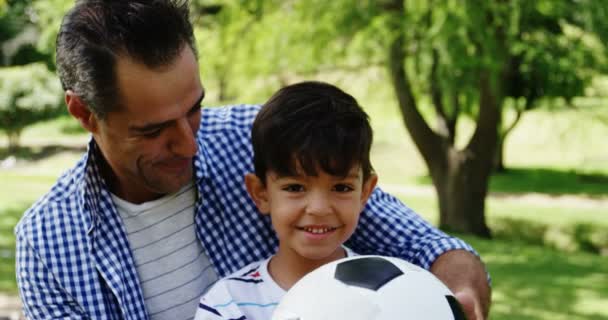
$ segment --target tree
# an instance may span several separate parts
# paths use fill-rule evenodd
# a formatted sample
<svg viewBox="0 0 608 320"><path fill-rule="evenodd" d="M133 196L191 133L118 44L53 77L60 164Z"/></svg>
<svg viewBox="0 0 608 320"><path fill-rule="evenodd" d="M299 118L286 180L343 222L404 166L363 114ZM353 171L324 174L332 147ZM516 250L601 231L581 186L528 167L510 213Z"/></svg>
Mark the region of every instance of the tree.
<svg viewBox="0 0 608 320"><path fill-rule="evenodd" d="M194 1L195 21L197 36L197 46L203 62L203 75L214 79L217 83L217 100L226 101L233 98L234 88L230 88L230 79L236 80L235 67L239 62L237 58L239 51L243 51L243 36L261 13L250 10L247 6L243 6L239 0L226 0L216 5L218 10L210 13L207 6Z"/></svg>
<svg viewBox="0 0 608 320"><path fill-rule="evenodd" d="M509 133L514 129L524 113L544 105L549 105L560 99L569 104L574 97L582 96L586 87L590 85L593 76L606 65L604 48L596 32L588 25L587 16L579 16L581 12L601 11L595 2L592 7L565 1L556 2L538 1L524 1L518 3L516 18L511 20L513 35L509 45L507 60L507 76L504 89L506 98L503 103L503 113L512 112L514 116L510 123L505 117L499 128L499 135L494 164L494 169L499 172L505 171L504 156L504 143ZM604 4L604 11L608 9ZM597 28L602 26L596 23Z"/></svg>
<svg viewBox="0 0 608 320"><path fill-rule="evenodd" d="M50 21L45 17L51 17L54 11L57 22L60 14L57 10L45 10L45 5L40 2L34 2L30 0L6 0L0 2L0 67L0 84L0 131L7 133L9 144L9 151L18 148L21 133L25 127L35 122L59 115L61 99L61 89L58 79L46 68L53 65L50 47L44 48L40 43L43 25ZM64 2L69 3L65 0L52 0Z"/></svg>
<svg viewBox="0 0 608 320"><path fill-rule="evenodd" d="M49 71L43 63L37 63L24 66L0 68L0 131L7 133L9 144L9 150L15 150L19 145L19 138L24 128L36 122L54 117L61 111L62 91L59 81L55 75Z"/></svg>
<svg viewBox="0 0 608 320"><path fill-rule="evenodd" d="M263 52L267 56L287 57L287 68L300 68L313 65L318 69L330 64L347 65L383 64L386 68L406 127L426 163L439 200L440 228L489 237L490 232L485 219L485 199L496 156L510 124L503 122L503 112L512 106L519 112L538 106L541 100L559 97L568 99L582 92L591 72L583 66L599 61L596 53L605 51L600 41L593 41L595 30L605 30L601 19L586 19L599 12L605 15L606 11L597 9L606 5L598 1L504 0L448 0L414 1L392 0L336 0L330 1L311 0L307 1L285 1L274 14L266 14L260 25L271 20L273 28L266 27L262 43L271 39L289 39L289 51ZM463 146L457 145L458 123L464 116L474 120L474 132ZM262 53L250 55L250 61L262 60ZM589 27L584 21L593 21L593 28ZM298 52L294 56L285 52Z"/></svg>
<svg viewBox="0 0 608 320"><path fill-rule="evenodd" d="M40 38L41 30L38 25L38 15L31 0L7 0L0 4L0 66L24 65L32 62L43 61L50 66L52 65L52 55L48 51L40 50L38 44Z"/></svg>

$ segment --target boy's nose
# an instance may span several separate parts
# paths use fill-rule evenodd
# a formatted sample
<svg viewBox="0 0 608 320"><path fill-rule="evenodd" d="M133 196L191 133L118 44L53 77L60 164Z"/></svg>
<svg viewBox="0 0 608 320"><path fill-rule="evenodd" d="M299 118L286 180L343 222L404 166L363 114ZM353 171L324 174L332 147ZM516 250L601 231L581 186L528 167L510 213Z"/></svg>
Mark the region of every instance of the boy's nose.
<svg viewBox="0 0 608 320"><path fill-rule="evenodd" d="M307 204L306 213L319 216L327 215L331 213L331 207L330 202L328 198L324 193L320 192L314 192L310 194L308 205Z"/></svg>

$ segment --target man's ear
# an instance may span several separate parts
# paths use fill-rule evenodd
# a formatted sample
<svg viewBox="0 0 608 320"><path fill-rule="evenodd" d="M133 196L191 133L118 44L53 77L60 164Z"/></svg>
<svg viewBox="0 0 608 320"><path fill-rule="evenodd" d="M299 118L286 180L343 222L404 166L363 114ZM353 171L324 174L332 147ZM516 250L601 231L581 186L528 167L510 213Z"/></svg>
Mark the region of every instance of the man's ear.
<svg viewBox="0 0 608 320"><path fill-rule="evenodd" d="M68 89L65 93L65 101L69 112L74 118L78 120L81 126L86 130L92 133L96 133L98 127L97 124L97 119L93 113L90 110L83 100L72 91Z"/></svg>
<svg viewBox="0 0 608 320"><path fill-rule="evenodd" d="M371 195L376 185L378 180L378 176L375 174L373 172L363 184L361 195L361 205L364 206Z"/></svg>
<svg viewBox="0 0 608 320"><path fill-rule="evenodd" d="M266 215L270 213L270 206L269 202L268 193L266 187L260 178L256 175L252 173L245 174L245 182L246 188L250 196L255 203L258 209L262 214Z"/></svg>

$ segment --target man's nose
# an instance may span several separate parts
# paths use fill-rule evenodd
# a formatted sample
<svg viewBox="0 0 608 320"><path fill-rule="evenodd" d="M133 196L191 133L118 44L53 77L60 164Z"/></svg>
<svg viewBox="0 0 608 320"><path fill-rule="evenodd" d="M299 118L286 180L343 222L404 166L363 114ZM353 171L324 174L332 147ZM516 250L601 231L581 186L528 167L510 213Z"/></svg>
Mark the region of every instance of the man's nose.
<svg viewBox="0 0 608 320"><path fill-rule="evenodd" d="M173 153L180 156L185 157L193 157L197 153L197 149L196 136L197 128L193 128L191 124L187 118L177 120L174 130L172 138L170 142L170 148Z"/></svg>

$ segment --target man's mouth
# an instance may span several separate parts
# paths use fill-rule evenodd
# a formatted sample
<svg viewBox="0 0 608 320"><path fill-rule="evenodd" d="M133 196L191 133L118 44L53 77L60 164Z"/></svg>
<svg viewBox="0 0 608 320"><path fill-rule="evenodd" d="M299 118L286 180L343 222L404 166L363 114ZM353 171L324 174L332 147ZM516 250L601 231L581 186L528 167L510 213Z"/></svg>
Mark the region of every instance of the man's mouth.
<svg viewBox="0 0 608 320"><path fill-rule="evenodd" d="M191 165L191 163L192 159L185 158L187 159L175 159L161 162L160 165L163 168L171 170L179 170L184 168L187 166Z"/></svg>

